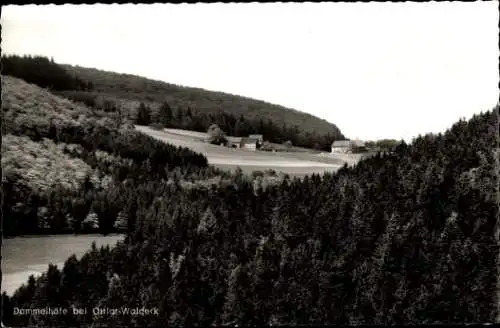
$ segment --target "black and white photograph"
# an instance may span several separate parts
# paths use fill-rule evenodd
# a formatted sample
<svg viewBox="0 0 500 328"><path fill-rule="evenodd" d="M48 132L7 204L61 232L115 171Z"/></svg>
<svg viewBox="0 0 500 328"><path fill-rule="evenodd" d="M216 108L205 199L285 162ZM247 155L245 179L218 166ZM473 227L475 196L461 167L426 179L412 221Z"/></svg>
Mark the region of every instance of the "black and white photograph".
<svg viewBox="0 0 500 328"><path fill-rule="evenodd" d="M2 112L1 327L200 327L470 324L500 324L500 228L499 1L451 2L198 3L1 5L1 94Z"/></svg>

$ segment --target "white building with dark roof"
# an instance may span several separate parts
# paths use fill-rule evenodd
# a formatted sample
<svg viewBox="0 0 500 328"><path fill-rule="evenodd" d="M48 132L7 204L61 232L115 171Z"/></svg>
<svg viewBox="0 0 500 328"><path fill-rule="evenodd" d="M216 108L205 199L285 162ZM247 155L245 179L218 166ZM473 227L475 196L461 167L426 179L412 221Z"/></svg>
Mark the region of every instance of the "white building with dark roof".
<svg viewBox="0 0 500 328"><path fill-rule="evenodd" d="M366 148L365 147L365 143L363 141L359 140L337 140L332 143L331 150L332 153L348 153L353 152L353 150Z"/></svg>

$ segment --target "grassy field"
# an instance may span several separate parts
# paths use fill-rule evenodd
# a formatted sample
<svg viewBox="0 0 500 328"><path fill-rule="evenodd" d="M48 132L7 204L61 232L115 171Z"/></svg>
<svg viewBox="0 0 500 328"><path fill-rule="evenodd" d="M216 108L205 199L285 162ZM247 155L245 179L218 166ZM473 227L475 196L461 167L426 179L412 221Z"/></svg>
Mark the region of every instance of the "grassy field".
<svg viewBox="0 0 500 328"><path fill-rule="evenodd" d="M307 174L335 171L347 162L350 164L355 163L360 156L352 155L348 156L344 155L336 155L300 152L257 152L240 149L230 148L208 144L202 141L206 134L200 132L172 129L156 130L146 126L134 126L137 130L163 141L169 143L179 146L187 147L206 156L210 164L222 169L233 170L239 167L246 173L250 173L255 170L262 170L272 169L277 172L281 172L296 176L303 176Z"/></svg>
<svg viewBox="0 0 500 328"><path fill-rule="evenodd" d="M164 129L165 132L172 134L189 137L193 137L193 140L204 141L207 135L206 133L194 131L178 129ZM294 153L295 152L305 153L318 154L322 152L320 151L301 147L293 146L289 148L285 145L273 143L269 143L272 147L280 152L290 152Z"/></svg>

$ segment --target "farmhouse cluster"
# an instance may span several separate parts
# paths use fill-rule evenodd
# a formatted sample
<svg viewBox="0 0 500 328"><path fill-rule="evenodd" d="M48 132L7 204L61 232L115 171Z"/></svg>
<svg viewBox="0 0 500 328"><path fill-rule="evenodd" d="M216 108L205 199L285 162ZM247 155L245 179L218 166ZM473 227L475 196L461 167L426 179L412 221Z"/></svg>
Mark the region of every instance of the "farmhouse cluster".
<svg viewBox="0 0 500 328"><path fill-rule="evenodd" d="M254 151L258 149L262 146L264 140L263 139L263 135L257 134L253 134L246 137L226 137L226 146L230 147L231 148L240 148Z"/></svg>
<svg viewBox="0 0 500 328"><path fill-rule="evenodd" d="M204 140L209 143L226 147L242 149L253 151L261 150L274 151L291 151L293 146L290 140L280 145L269 143L268 141L264 142L264 138L262 134L251 134L246 137L227 136L216 124L212 124L208 130ZM373 142L365 142L356 138L355 140L336 140L331 145L331 153L361 153L376 149Z"/></svg>
<svg viewBox="0 0 500 328"><path fill-rule="evenodd" d="M212 143L231 148L243 149L252 151L263 150L264 139L262 134L251 134L246 137L225 136L221 138L215 138L211 137L209 132L205 142ZM360 153L369 151L369 147L361 140L337 140L332 143L331 148L331 153Z"/></svg>

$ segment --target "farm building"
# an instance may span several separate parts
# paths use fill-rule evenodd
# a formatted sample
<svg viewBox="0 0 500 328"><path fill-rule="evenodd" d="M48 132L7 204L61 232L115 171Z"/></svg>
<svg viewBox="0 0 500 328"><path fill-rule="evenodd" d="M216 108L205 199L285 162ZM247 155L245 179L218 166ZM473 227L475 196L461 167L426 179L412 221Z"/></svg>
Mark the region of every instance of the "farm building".
<svg viewBox="0 0 500 328"><path fill-rule="evenodd" d="M257 150L261 146L263 142L263 138L262 135L252 135L248 137L237 137L227 136L226 138L226 142L227 140L226 146L232 148L243 148L251 150Z"/></svg>
<svg viewBox="0 0 500 328"><path fill-rule="evenodd" d="M362 151L366 149L364 142L360 140L337 140L339 141L334 141L331 147L331 152L334 153L350 153L360 151Z"/></svg>
<svg viewBox="0 0 500 328"><path fill-rule="evenodd" d="M334 141L331 147L331 152L334 153L346 153L350 147L350 141L348 140L337 140L339 141Z"/></svg>
<svg viewBox="0 0 500 328"><path fill-rule="evenodd" d="M227 146L231 148L240 148L241 146L242 137L233 137L227 136L226 138L227 142Z"/></svg>
<svg viewBox="0 0 500 328"><path fill-rule="evenodd" d="M261 134L252 134L248 136L250 137L249 138L258 140L257 141L257 149L260 149L262 146L264 142L263 135Z"/></svg>
<svg viewBox="0 0 500 328"><path fill-rule="evenodd" d="M240 144L240 148L242 148L254 151L258 149L257 145L259 141L258 139L249 137L244 137L246 138L242 138Z"/></svg>

